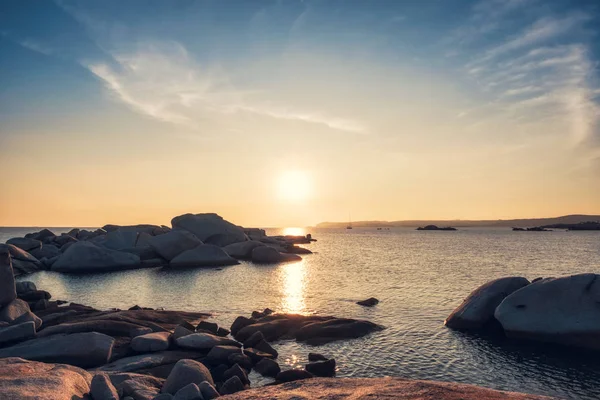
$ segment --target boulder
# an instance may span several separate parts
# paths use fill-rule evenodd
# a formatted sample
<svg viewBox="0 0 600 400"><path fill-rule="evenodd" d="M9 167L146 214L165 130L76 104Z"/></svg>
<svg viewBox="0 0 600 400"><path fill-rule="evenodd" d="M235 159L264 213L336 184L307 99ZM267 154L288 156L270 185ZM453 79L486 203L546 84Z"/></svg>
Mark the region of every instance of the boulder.
<svg viewBox="0 0 600 400"><path fill-rule="evenodd" d="M298 400L302 399L321 400L363 400L386 399L411 400L551 400L547 397L494 390L466 384L412 380L400 378L314 378L286 384L263 386L228 396L227 400Z"/></svg>
<svg viewBox="0 0 600 400"><path fill-rule="evenodd" d="M237 376L241 380L243 384L250 384L246 371L238 364L234 364L233 366L225 371L223 375L223 379L226 380L234 376Z"/></svg>
<svg viewBox="0 0 600 400"><path fill-rule="evenodd" d="M313 378L313 374L305 370L299 369L292 369L290 370L283 371L276 375L276 380L279 382L289 382L306 379Z"/></svg>
<svg viewBox="0 0 600 400"><path fill-rule="evenodd" d="M316 376L323 377L332 377L335 375L336 365L335 359L332 358L328 360L311 362L305 366L305 370Z"/></svg>
<svg viewBox="0 0 600 400"><path fill-rule="evenodd" d="M176 343L179 347L197 350L205 350L207 351L218 345L225 346L232 346L241 347L241 344L234 340L221 337L207 333L199 332L201 333L193 333L179 338L175 340Z"/></svg>
<svg viewBox="0 0 600 400"><path fill-rule="evenodd" d="M90 390L90 394L93 400L119 400L119 396L117 390L112 383L108 377L104 374L97 374L91 379Z"/></svg>
<svg viewBox="0 0 600 400"><path fill-rule="evenodd" d="M134 338L138 336L148 334L154 332L151 328L133 323L129 322L105 319L100 319L96 320L87 320L79 322L65 323L45 328L39 332L38 336L43 337L59 334L68 334L86 332L97 332L112 336L129 337Z"/></svg>
<svg viewBox="0 0 600 400"><path fill-rule="evenodd" d="M19 282L15 282L15 287L17 295L21 294L34 291L37 291L37 288L34 282L28 281L17 281Z"/></svg>
<svg viewBox="0 0 600 400"><path fill-rule="evenodd" d="M215 245L219 247L224 247L233 244L238 243L239 238L235 235L232 235L228 233L219 233L210 236L204 240L204 243L209 244ZM243 238L247 241L246 237Z"/></svg>
<svg viewBox="0 0 600 400"><path fill-rule="evenodd" d="M299 329L295 335L297 341L306 341L310 344L321 344L336 340L344 339L357 338L364 336L372 332L378 331L384 328L369 321L362 320L344 319L340 318L327 321L317 322L306 325Z"/></svg>
<svg viewBox="0 0 600 400"><path fill-rule="evenodd" d="M253 366L253 362L251 358L245 354L239 354L235 353L237 354L231 354L228 358L228 364L231 365L238 364L243 368L249 371L252 367Z"/></svg>
<svg viewBox="0 0 600 400"><path fill-rule="evenodd" d="M23 250L31 253L31 249L32 250L42 249L42 241L30 238L12 238L5 242L9 244L13 245Z"/></svg>
<svg viewBox="0 0 600 400"><path fill-rule="evenodd" d="M154 352L166 350L169 348L170 336L171 336L170 332L155 332L137 336L133 338L130 345L133 350L137 352L144 353Z"/></svg>
<svg viewBox="0 0 600 400"><path fill-rule="evenodd" d="M246 260L250 260L252 256L252 252L254 248L266 245L260 241L249 240L250 241L237 242L223 247L223 250L232 257L237 259Z"/></svg>
<svg viewBox="0 0 600 400"><path fill-rule="evenodd" d="M199 358L203 354L187 351L164 351L147 354L144 354L122 358L102 366L97 369L98 371L113 372L131 372L147 370L171 364L174 364L183 359Z"/></svg>
<svg viewBox="0 0 600 400"><path fill-rule="evenodd" d="M268 353L252 348L245 348L243 351L245 355L249 357L254 363L259 363L262 359L267 358L271 359L276 357L272 354Z"/></svg>
<svg viewBox="0 0 600 400"><path fill-rule="evenodd" d="M235 354L241 354L242 350L238 347L234 346L223 346L219 345L212 348L209 352L206 357L206 361L212 365L227 364L229 359L230 355Z"/></svg>
<svg viewBox="0 0 600 400"><path fill-rule="evenodd" d="M218 331L219 327L217 323L208 322L203 320L196 326L196 330L199 331L205 331L213 334L216 335Z"/></svg>
<svg viewBox="0 0 600 400"><path fill-rule="evenodd" d="M66 245L76 243L77 239L67 234L63 234L55 237L53 241L57 246L62 247Z"/></svg>
<svg viewBox="0 0 600 400"><path fill-rule="evenodd" d="M257 344L266 339L261 331L255 331L250 337L243 342L243 344L245 348L249 348L253 347Z"/></svg>
<svg viewBox="0 0 600 400"><path fill-rule="evenodd" d="M173 218L171 222L174 229L184 230L192 233L203 242L212 236L218 234L227 235L228 239L224 240L222 235L219 240L223 243L229 244L246 241L247 239L243 229L225 220L217 214L210 213L204 214L186 214Z"/></svg>
<svg viewBox="0 0 600 400"><path fill-rule="evenodd" d="M262 340L253 346L255 349L260 351L261 352L271 354L274 358L278 357L278 353L266 340Z"/></svg>
<svg viewBox="0 0 600 400"><path fill-rule="evenodd" d="M176 340L187 335L194 333L194 331L187 328L183 326L180 325L176 327L173 333L173 339Z"/></svg>
<svg viewBox="0 0 600 400"><path fill-rule="evenodd" d="M0 321L11 323L17 323L31 321L35 322L36 327L38 330L42 323L42 320L35 315L31 311L28 303L20 299L16 299L11 302L3 307L0 311Z"/></svg>
<svg viewBox="0 0 600 400"><path fill-rule="evenodd" d="M238 316L234 321L231 326L230 329L231 333L235 336L241 329L256 322L255 320L247 318L243 316Z"/></svg>
<svg viewBox="0 0 600 400"><path fill-rule="evenodd" d="M118 229L117 230L111 231L106 234L103 239L99 244L107 248L114 250L121 250L127 248L131 248L136 246L137 239L138 233L134 231L125 231Z"/></svg>
<svg viewBox="0 0 600 400"><path fill-rule="evenodd" d="M9 357L20 357L28 360L39 361L50 363L65 363L84 368L96 367L107 363L111 355L113 346L115 339L109 336L99 333L94 332L90 333L80 333L68 335L55 335L50 337L34 339L23 342L11 347L0 349L0 358Z"/></svg>
<svg viewBox="0 0 600 400"><path fill-rule="evenodd" d="M263 358L262 360L257 363L254 367L255 371L264 376L271 377L275 378L281 371L279 364L275 361L271 359L267 358Z"/></svg>
<svg viewBox="0 0 600 400"><path fill-rule="evenodd" d="M61 251L57 246L50 244L44 244L41 248L35 249L30 251L30 254L39 260L43 258L51 259L57 256L61 256Z"/></svg>
<svg viewBox="0 0 600 400"><path fill-rule="evenodd" d="M372 307L378 304L379 302L379 300L373 297L372 297L365 300L359 301L356 304L368 307Z"/></svg>
<svg viewBox="0 0 600 400"><path fill-rule="evenodd" d="M452 329L463 330L475 330L482 329L494 322L494 314L495 310L506 297L517 290L526 286L530 283L526 278L520 277L508 277L489 281L472 292L448 317L445 321L445 325Z"/></svg>
<svg viewBox="0 0 600 400"><path fill-rule="evenodd" d="M28 321L16 324L5 327L0 327L0 346L4 346L5 344L10 343L21 342L35 337L36 331L35 321Z"/></svg>
<svg viewBox="0 0 600 400"><path fill-rule="evenodd" d="M588 273L558 278L546 278L526 286L514 292L504 299L495 312L495 318L499 321L508 337L520 338L600 350L600 275Z"/></svg>
<svg viewBox="0 0 600 400"><path fill-rule="evenodd" d="M15 283L10 252L8 247L0 244L0 308L7 304L9 304L17 298L17 293L15 287Z"/></svg>
<svg viewBox="0 0 600 400"><path fill-rule="evenodd" d="M29 238L38 240L43 242L48 239L54 238L56 236L53 232L48 229L44 229L40 231L35 233L26 234L24 238Z"/></svg>
<svg viewBox="0 0 600 400"><path fill-rule="evenodd" d="M83 273L95 271L103 271L127 269L139 267L141 262L140 258L136 255L103 248L90 242L77 242L68 248L52 266L52 271Z"/></svg>
<svg viewBox="0 0 600 400"><path fill-rule="evenodd" d="M28 361L20 358L5 358L0 360L0 399L28 400L41 399L64 400L85 399L90 391L89 384L92 376L84 370L70 365L52 364Z"/></svg>
<svg viewBox="0 0 600 400"><path fill-rule="evenodd" d="M147 384L146 382L134 379L123 381L119 388L125 398L129 396L135 400L153 400L159 393L159 388Z"/></svg>
<svg viewBox="0 0 600 400"><path fill-rule="evenodd" d="M220 396L220 395L213 385L206 381L205 381L201 383L200 382L199 388L204 399L205 400L211 400L216 398Z"/></svg>
<svg viewBox="0 0 600 400"><path fill-rule="evenodd" d="M175 230L165 234L149 238L148 243L154 250L157 253L163 258L170 261L177 256L187 250L191 250L199 245L204 244L193 234L184 230Z"/></svg>
<svg viewBox="0 0 600 400"><path fill-rule="evenodd" d="M174 268L197 267L212 267L232 265L238 264L237 260L231 257L220 248L213 245L204 245L204 244L183 252L171 260L169 265Z"/></svg>
<svg viewBox="0 0 600 400"><path fill-rule="evenodd" d="M174 394L185 386L191 383L198 385L204 381L208 382L214 386L214 382L210 372L202 363L188 359L184 359L179 361L178 361L165 382L161 390L162 393L167 393Z"/></svg>
<svg viewBox="0 0 600 400"><path fill-rule="evenodd" d="M309 362L322 361L326 361L329 359L322 354L310 352L308 355L308 358Z"/></svg>
<svg viewBox="0 0 600 400"><path fill-rule="evenodd" d="M224 382L220 389L220 394L223 395L227 395L239 392L245 390L245 388L244 384L240 379L239 377L235 376L233 376Z"/></svg>
<svg viewBox="0 0 600 400"><path fill-rule="evenodd" d="M252 262L262 264L269 264L285 262L293 262L303 260L300 256L294 254L282 253L273 248L269 246L262 246L260 247L255 247L252 252L251 258Z"/></svg>
<svg viewBox="0 0 600 400"><path fill-rule="evenodd" d="M195 383L191 383L178 390L177 393L173 396L173 400L203 400L203 398L199 388Z"/></svg>

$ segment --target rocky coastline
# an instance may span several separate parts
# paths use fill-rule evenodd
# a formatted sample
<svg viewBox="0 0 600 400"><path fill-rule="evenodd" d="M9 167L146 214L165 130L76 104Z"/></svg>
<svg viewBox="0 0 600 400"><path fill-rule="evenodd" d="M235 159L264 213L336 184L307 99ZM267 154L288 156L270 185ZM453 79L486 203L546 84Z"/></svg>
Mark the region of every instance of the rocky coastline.
<svg viewBox="0 0 600 400"><path fill-rule="evenodd" d="M339 340L350 340L376 334L385 328L370 321L332 316L286 314L267 309L236 318L230 327L223 327L211 321L208 313L153 309L135 305L126 310L117 309L99 310L89 306L53 299L51 293L28 281L16 281L14 277L46 269L60 273L91 273L150 267L175 268L203 268L228 266L245 259L257 264L286 262L302 260L298 254L310 254L310 250L297 245L314 241L311 236L268 236L261 229L243 229L214 214L186 214L173 219L171 227L151 225L120 226L108 225L94 231L75 229L66 234L56 235L47 229L10 240L0 247L0 399L178 400L211 399L222 396L234 398L365 398L390 397L406 399L469 399L473 398L538 399L543 397L514 393L501 392L468 385L383 378L361 379L334 378L338 367L335 359L316 353L308 353L304 369L282 370L278 362L278 342L292 340L316 346ZM251 389L250 370L271 379L271 385ZM379 300L372 298L358 304L375 306Z"/></svg>

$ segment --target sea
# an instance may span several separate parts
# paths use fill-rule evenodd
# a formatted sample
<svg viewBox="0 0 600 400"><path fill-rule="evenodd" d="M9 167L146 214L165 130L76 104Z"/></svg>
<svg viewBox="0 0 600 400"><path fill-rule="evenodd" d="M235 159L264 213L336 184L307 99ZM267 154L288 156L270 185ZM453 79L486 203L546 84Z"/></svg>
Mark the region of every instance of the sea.
<svg viewBox="0 0 600 400"><path fill-rule="evenodd" d="M244 262L235 266L211 269L168 270L160 268L85 275L71 275L43 271L21 278L35 282L38 287L51 292L54 298L86 304L101 309L139 306L212 313L212 319L227 328L238 315L249 316L252 311L268 308L281 312L326 315L364 319L383 325L386 329L359 339L339 341L316 347L289 341L276 342L282 369L306 365L308 352L318 352L336 359L338 377L394 377L467 383L495 389L545 395L566 399L600 399L600 353L596 352L451 331L444 326L444 319L473 290L487 281L504 276L554 277L587 272L600 273L600 232L514 232L509 228L460 228L456 231L418 231L408 228L355 228L353 229L269 229L268 234L311 234L317 241L305 246L314 252L299 262L268 266ZM0 242L36 230L31 228L0 228ZM373 308L358 306L356 301L376 296L381 302ZM265 384L268 380L252 373L253 386ZM56 233L66 232L69 228L49 228Z"/></svg>

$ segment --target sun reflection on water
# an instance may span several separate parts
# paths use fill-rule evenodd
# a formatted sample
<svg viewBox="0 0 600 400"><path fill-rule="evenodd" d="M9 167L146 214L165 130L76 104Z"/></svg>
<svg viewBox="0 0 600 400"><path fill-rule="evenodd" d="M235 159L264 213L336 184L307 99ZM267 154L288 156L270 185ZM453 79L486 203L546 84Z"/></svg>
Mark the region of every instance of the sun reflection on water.
<svg viewBox="0 0 600 400"><path fill-rule="evenodd" d="M279 269L282 295L281 300L281 307L283 312L290 313L295 313L302 314L306 312L305 298L306 276L306 270L305 261L303 261L281 265Z"/></svg>
<svg viewBox="0 0 600 400"><path fill-rule="evenodd" d="M305 228L295 227L288 227L283 229L283 235L303 236L307 233L305 233Z"/></svg>

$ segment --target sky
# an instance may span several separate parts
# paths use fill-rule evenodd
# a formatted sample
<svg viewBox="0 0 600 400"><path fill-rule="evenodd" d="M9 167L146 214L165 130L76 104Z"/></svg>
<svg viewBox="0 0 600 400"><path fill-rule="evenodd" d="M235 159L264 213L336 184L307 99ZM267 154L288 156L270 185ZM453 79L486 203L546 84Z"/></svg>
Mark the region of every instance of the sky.
<svg viewBox="0 0 600 400"><path fill-rule="evenodd" d="M596 1L545 0L279 1L272 0L174 1L5 1L0 2L0 169L3 173L3 189L0 198L0 226L101 226L105 224L170 223L171 218L184 213L216 212L240 226L310 226L322 221L422 219L489 219L542 217L579 213L600 214L600 4Z"/></svg>

